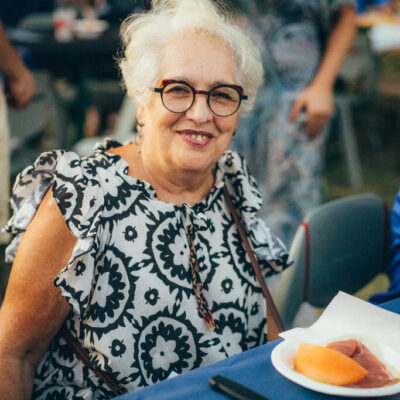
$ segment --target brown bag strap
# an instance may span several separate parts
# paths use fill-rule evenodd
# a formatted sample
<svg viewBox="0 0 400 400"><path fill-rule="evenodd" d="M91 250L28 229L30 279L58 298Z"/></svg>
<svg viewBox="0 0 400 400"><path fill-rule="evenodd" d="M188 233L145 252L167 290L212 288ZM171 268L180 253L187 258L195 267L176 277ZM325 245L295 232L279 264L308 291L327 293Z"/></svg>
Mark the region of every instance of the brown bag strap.
<svg viewBox="0 0 400 400"><path fill-rule="evenodd" d="M237 228L246 251L250 259L253 269L261 287L263 293L266 300L268 321L267 323L268 329L268 341L279 339L279 333L284 331L284 326L280 318L278 310L277 310L274 302L266 283L260 267L254 254L254 252L248 239L247 235L233 203L226 185L223 187L225 199L230 210Z"/></svg>
<svg viewBox="0 0 400 400"><path fill-rule="evenodd" d="M101 379L116 396L122 394L127 393L127 390L120 385L111 375L106 372L99 369L92 364L89 357L87 352L79 342L63 324L60 330L60 334L72 349L78 358L91 370L95 373L97 377Z"/></svg>

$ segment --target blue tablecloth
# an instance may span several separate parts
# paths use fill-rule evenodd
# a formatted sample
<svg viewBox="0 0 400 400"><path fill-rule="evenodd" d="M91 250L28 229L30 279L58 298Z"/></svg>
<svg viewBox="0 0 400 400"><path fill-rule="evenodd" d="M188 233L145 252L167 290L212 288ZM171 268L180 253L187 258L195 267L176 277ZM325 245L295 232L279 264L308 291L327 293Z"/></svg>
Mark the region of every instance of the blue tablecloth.
<svg viewBox="0 0 400 400"><path fill-rule="evenodd" d="M385 303L380 304L379 307L395 312L400 314L400 297L396 299L394 299Z"/></svg>
<svg viewBox="0 0 400 400"><path fill-rule="evenodd" d="M270 357L271 351L281 340L278 340L229 358L214 364L197 369L167 380L147 387L136 392L117 397L118 400L218 400L228 399L223 395L214 391L209 387L208 380L216 374L222 375L246 386L272 400L325 400L344 399L341 397L326 395L306 389L288 380L279 374L272 365ZM400 298L381 305L381 307L400 314ZM384 397L383 400L400 400L400 394Z"/></svg>

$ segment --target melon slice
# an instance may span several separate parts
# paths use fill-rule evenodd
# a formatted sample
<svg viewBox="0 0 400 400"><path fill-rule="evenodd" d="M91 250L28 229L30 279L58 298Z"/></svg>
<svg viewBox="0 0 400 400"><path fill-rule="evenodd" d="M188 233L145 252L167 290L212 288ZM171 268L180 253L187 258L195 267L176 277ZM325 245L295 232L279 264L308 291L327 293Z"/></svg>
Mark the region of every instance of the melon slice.
<svg viewBox="0 0 400 400"><path fill-rule="evenodd" d="M355 361L349 357L335 350L325 347L313 344L303 343L299 345L294 362L296 370L311 379L328 384L342 386L357 383L367 375L368 371Z"/></svg>

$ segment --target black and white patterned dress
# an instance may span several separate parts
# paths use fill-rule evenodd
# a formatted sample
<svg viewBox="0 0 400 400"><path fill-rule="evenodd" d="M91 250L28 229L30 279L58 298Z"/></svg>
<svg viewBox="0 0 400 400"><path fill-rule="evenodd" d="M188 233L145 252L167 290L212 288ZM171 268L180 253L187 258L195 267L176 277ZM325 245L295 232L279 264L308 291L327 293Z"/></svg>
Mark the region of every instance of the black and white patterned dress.
<svg viewBox="0 0 400 400"><path fill-rule="evenodd" d="M56 151L43 154L32 166L26 168L17 179L11 201L15 214L6 228L16 236L7 249L8 260L12 261L21 238L48 188L52 185L53 195L72 234L78 239L69 262L55 278L55 283L73 309L66 322L68 327L88 351L94 364L111 373L127 390L131 391L203 365L210 364L266 342L264 299L223 196L223 185L228 187L266 276L279 272L288 265L288 255L284 246L255 215L261 204L260 194L242 159L235 152L229 151L222 156L215 168L215 185L204 200L192 206L184 203L180 206L159 201L151 186L128 175L128 165L122 158L105 150L121 145L117 142L107 141L97 147L92 156L80 159L74 152ZM34 382L34 399L106 399L112 396L103 383L76 358L62 338L57 335L38 366ZM204 293L215 321L215 329L208 329L198 312L189 265L189 250L187 232L189 226L193 227L194 241Z"/></svg>

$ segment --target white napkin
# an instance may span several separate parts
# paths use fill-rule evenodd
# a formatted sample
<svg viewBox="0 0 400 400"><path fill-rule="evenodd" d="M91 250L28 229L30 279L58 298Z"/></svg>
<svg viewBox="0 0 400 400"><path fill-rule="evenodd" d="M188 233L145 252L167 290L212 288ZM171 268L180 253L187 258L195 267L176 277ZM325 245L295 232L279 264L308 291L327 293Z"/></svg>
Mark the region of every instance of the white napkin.
<svg viewBox="0 0 400 400"><path fill-rule="evenodd" d="M382 344L389 346L400 353L400 315L381 308L358 298L342 292L339 292L330 303L316 322L308 328L295 328L281 333L280 336L285 339L296 338L300 337L315 338L331 337L351 334L364 335Z"/></svg>
<svg viewBox="0 0 400 400"><path fill-rule="evenodd" d="M371 28L369 32L369 36L373 50L378 53L390 50L400 49L400 26L396 25L378 25Z"/></svg>

